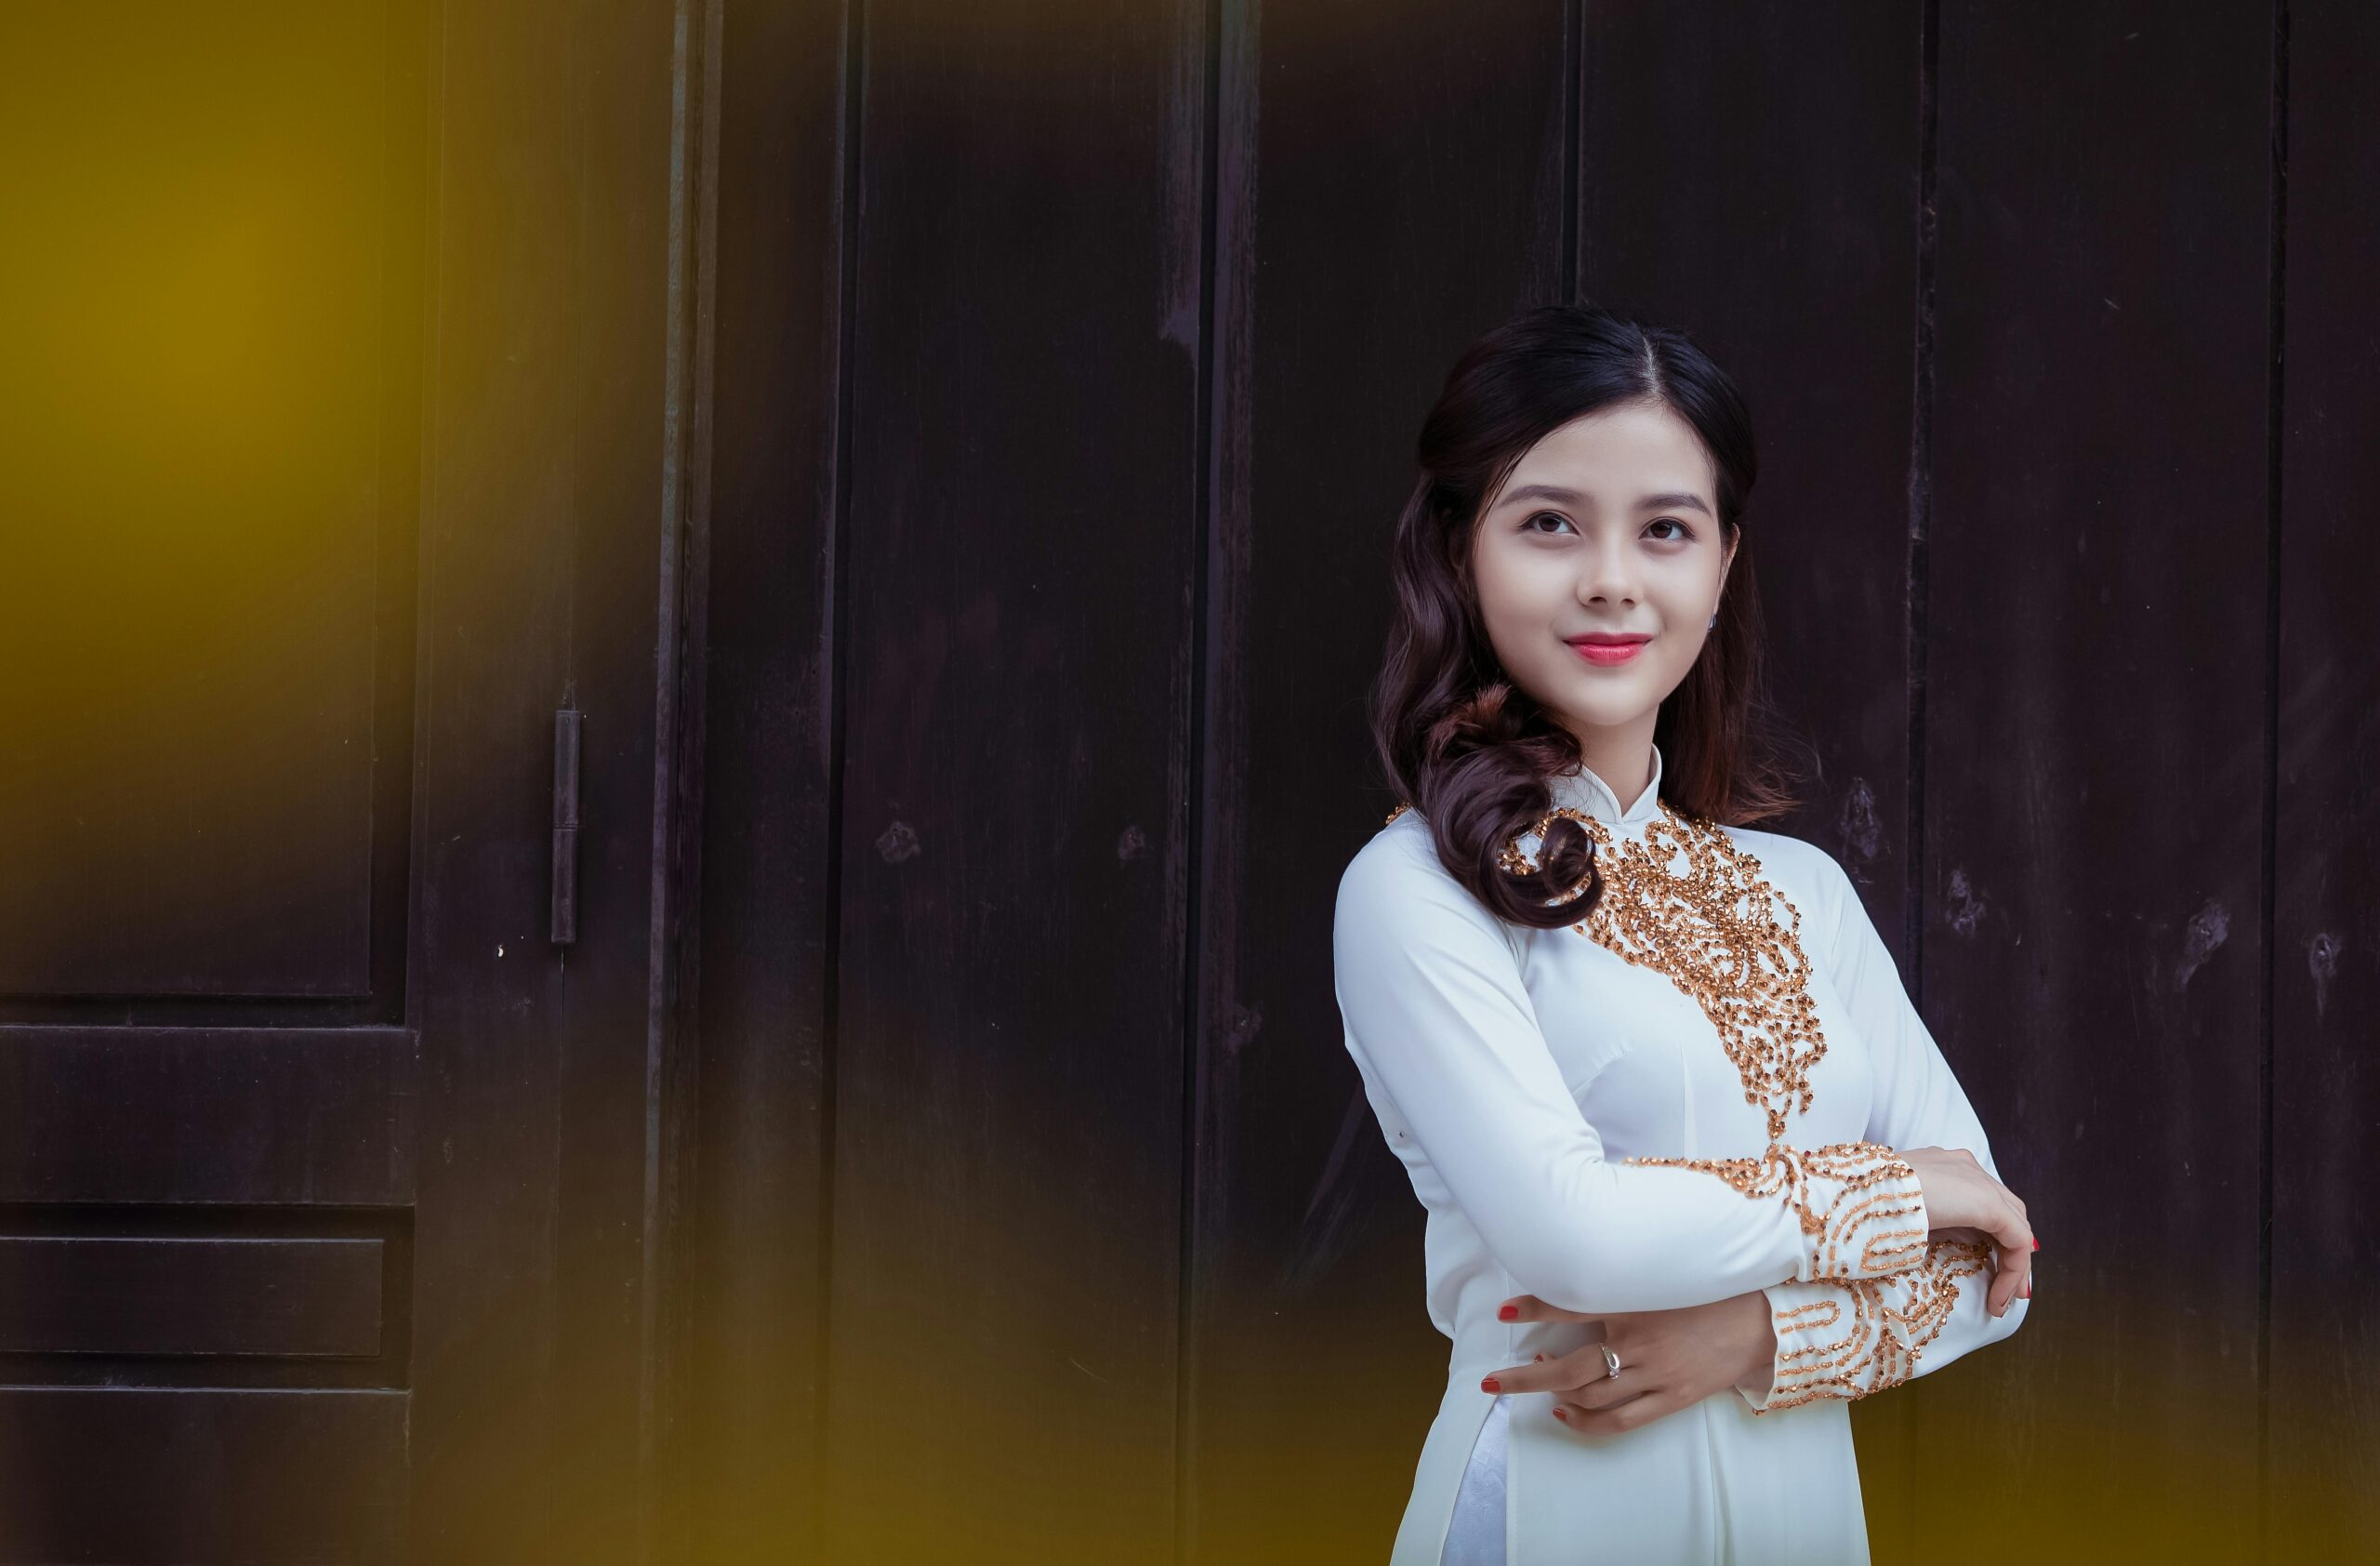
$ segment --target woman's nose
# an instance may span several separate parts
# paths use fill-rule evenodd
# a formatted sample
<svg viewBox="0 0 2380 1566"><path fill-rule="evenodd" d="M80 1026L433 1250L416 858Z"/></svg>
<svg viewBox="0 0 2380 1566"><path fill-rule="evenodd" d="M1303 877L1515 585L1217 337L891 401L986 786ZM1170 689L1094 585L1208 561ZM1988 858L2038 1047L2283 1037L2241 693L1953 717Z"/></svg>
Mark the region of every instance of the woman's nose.
<svg viewBox="0 0 2380 1566"><path fill-rule="evenodd" d="M1591 560L1580 577L1580 597L1581 602L1634 603L1641 595L1641 583L1634 560L1623 550L1598 551Z"/></svg>

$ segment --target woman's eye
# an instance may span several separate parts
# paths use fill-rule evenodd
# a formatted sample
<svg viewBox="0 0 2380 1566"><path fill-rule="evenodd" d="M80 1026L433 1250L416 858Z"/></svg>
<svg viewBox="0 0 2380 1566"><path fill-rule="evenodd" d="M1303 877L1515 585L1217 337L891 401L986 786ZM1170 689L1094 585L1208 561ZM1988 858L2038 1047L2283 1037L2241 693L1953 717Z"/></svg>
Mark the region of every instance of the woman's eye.
<svg viewBox="0 0 2380 1566"><path fill-rule="evenodd" d="M1676 533L1666 536L1665 541L1676 541L1692 537L1692 530L1674 518L1660 518L1648 524L1648 526L1670 526L1677 529Z"/></svg>
<svg viewBox="0 0 2380 1566"><path fill-rule="evenodd" d="M1569 525L1567 518L1562 517L1556 513L1540 512L1533 514L1527 521L1529 530L1541 531L1552 531L1547 529L1538 529L1533 525L1540 521L1550 521L1565 526Z"/></svg>

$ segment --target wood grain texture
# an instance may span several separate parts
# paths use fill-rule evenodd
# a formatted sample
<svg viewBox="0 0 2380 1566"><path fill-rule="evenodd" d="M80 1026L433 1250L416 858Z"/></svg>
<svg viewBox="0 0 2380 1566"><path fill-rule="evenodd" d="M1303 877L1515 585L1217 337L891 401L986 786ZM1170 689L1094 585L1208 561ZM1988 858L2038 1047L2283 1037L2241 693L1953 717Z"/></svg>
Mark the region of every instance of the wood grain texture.
<svg viewBox="0 0 2380 1566"><path fill-rule="evenodd" d="M2380 1442L2380 1320L2370 1287L2380 1272L2380 1215L2368 1196L2380 1100L2372 1046L2380 994L2380 667L2372 606L2380 594L2380 550L2372 534L2380 478L2370 431L2380 425L2380 329L2370 282L2380 271L2380 144L2372 134L2369 86L2380 66L2380 14L2367 5L2292 3L2288 32L2285 364L2280 416L2278 758L2274 861L2271 1347L2267 1561L2380 1558L2380 1499L2370 1480Z"/></svg>
<svg viewBox="0 0 2380 1566"><path fill-rule="evenodd" d="M821 1504L816 1436L824 1402L825 1198L835 926L837 533L849 102L853 13L842 6L770 2L734 7L723 20L719 223L714 254L720 332L713 372L712 553L700 992L701 1064L695 1410L696 1559L721 1563L816 1558Z"/></svg>
<svg viewBox="0 0 2380 1566"><path fill-rule="evenodd" d="M1940 222L1925 749L1925 999L1935 1025L1974 1067L1969 1092L2042 1239L2041 1282L2025 1332L1990 1374L1930 1378L1906 1390L1926 1442L1917 1492L1922 1513L1947 1517L1990 1494L2016 1494L2060 1552L2232 1561L2254 1551L2254 1512L2241 1489L2255 1460L2265 673L2268 20L2260 9L2076 10L1945 2L1939 48ZM1984 1559L2003 1548L1990 1532L1924 1530L1928 1559Z"/></svg>
<svg viewBox="0 0 2380 1566"><path fill-rule="evenodd" d="M368 1358L379 1354L383 1333L384 1242L377 1239L68 1235L0 1235L0 1354L217 1355Z"/></svg>
<svg viewBox="0 0 2380 1566"><path fill-rule="evenodd" d="M95 1029L0 1026L0 1201L393 1204L412 1200L416 1166L416 1038L404 1029Z"/></svg>
<svg viewBox="0 0 2380 1566"><path fill-rule="evenodd" d="M1180 3L1114 9L913 0L867 7L858 190L845 637L849 643L834 1108L826 1559L1171 1561L1173 1385L1180 1254L1184 938L1197 401L1203 7Z"/></svg>
<svg viewBox="0 0 2380 1566"><path fill-rule="evenodd" d="M316 1562L327 1560L385 1566L403 1558L407 1397L400 1392L347 1390L292 1395L219 1389L50 1388L0 1387L0 1559L20 1561L102 1561L145 1566L194 1561Z"/></svg>
<svg viewBox="0 0 2380 1566"><path fill-rule="evenodd" d="M564 962L547 943L552 711L563 703L571 617L575 397L583 373L571 302L575 264L578 78L554 63L575 23L557 5L450 9L434 73L437 288L423 497L422 650L416 836L425 856L416 872L411 1008L422 1038L423 1152L418 1207L416 1377L409 1427L408 1556L462 1565L545 1559L565 1497L549 1482ZM612 744L605 713L588 714L586 744ZM581 846L581 881L609 871Z"/></svg>
<svg viewBox="0 0 2380 1566"><path fill-rule="evenodd" d="M681 186L691 175L680 142L699 136L699 7L676 0L639 0L567 17L576 111L568 126L572 388L563 461L571 499L562 555L568 595L567 680L588 719L582 752L579 930L563 965L557 1099L553 1344L551 1478L558 1502L545 1558L585 1562L641 1560L665 1546L650 1532L661 1522L663 1428L675 1394L668 1270L678 1205L685 1041L672 1000L680 883L668 862L679 786L677 681L687 610L701 590L685 576L694 519L687 497L686 427L692 413L683 296L694 206Z"/></svg>

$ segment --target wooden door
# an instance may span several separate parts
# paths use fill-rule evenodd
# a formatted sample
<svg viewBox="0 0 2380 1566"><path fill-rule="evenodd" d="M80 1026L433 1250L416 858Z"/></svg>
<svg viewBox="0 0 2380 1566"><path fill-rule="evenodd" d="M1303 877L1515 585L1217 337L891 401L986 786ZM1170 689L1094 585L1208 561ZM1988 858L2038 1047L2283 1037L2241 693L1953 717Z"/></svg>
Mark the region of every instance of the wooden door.
<svg viewBox="0 0 2380 1566"><path fill-rule="evenodd" d="M675 765L692 491L686 257L691 7L225 2L10 9L0 24L9 239L0 261L0 1560L615 1560L654 1549L672 1375L664 1307L675 1157L677 823L692 791ZM557 708L576 711L577 841L556 829Z"/></svg>

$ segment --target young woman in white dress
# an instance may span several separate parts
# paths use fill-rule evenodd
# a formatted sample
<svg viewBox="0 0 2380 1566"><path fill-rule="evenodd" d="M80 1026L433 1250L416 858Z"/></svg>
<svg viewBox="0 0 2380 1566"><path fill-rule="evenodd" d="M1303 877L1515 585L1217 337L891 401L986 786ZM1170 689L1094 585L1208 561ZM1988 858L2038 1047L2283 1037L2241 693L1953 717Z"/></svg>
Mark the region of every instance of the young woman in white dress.
<svg viewBox="0 0 2380 1566"><path fill-rule="evenodd" d="M1734 384L1684 334L1585 307L1532 309L1473 344L1454 368L1419 438L1420 477L1395 537L1395 620L1372 710L1380 757L1402 804L1349 863L1337 891L1334 979L1350 1050L1383 1133L1425 1208L1426 1308L1451 1346L1448 1382L1395 1541L1391 1566L1844 1565L1869 1557L1847 1406L2014 1333L2027 1312L2035 1244L2022 1202L2001 1183L1983 1132L1841 864L1814 843L1750 826L1792 805L1761 730L1759 617L1742 520L1756 465L1749 418Z"/></svg>

